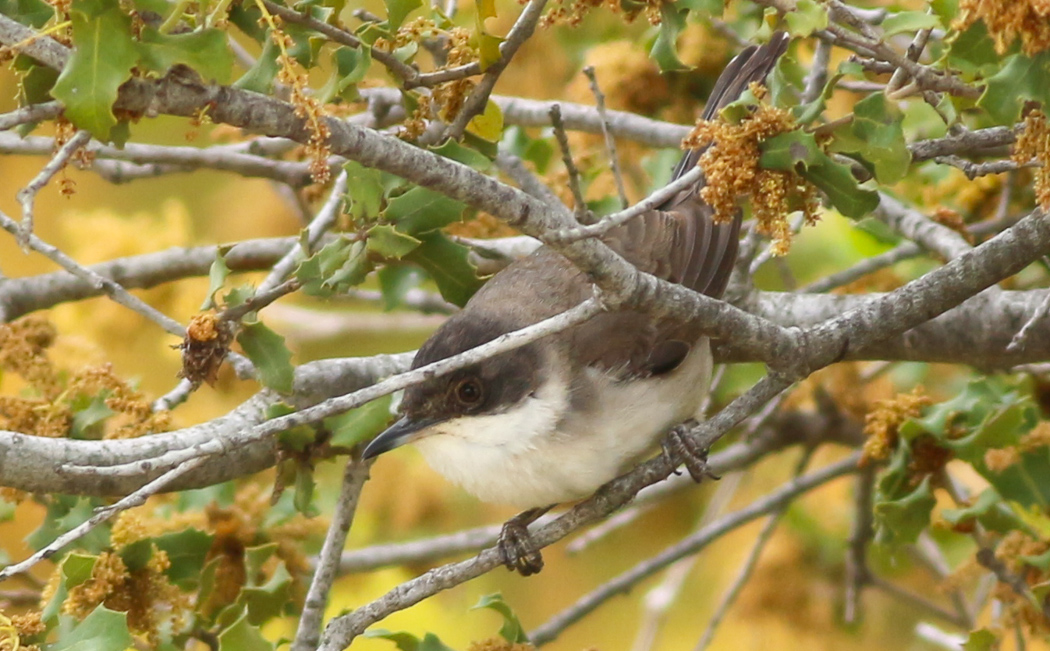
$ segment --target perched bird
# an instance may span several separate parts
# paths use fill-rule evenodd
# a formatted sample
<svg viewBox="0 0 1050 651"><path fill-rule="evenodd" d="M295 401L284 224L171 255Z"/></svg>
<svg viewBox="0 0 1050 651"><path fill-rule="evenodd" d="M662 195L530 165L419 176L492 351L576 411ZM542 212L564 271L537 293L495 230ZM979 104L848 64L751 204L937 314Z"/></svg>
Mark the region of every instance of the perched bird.
<svg viewBox="0 0 1050 651"><path fill-rule="evenodd" d="M482 500L532 509L507 523L501 543L505 563L526 575L542 567L538 552L528 549L526 524L553 505L586 497L645 457L674 425L702 416L698 411L709 389L712 361L708 338L702 335L698 323L682 323L627 310L601 313L586 323L407 389L400 407L403 417L365 447L366 460L409 442L415 445L434 469ZM602 236L602 241L641 270L715 298L722 297L736 258L741 216L719 224L712 221L713 210L699 197L704 180ZM594 294L588 277L555 251L544 247L500 271L426 341L414 358L413 369L446 358L570 309ZM764 80L788 45L788 35L778 32L764 46L750 46L731 61L716 83L702 116L711 120L753 82ZM672 181L695 167L703 151L691 150L677 163Z"/></svg>

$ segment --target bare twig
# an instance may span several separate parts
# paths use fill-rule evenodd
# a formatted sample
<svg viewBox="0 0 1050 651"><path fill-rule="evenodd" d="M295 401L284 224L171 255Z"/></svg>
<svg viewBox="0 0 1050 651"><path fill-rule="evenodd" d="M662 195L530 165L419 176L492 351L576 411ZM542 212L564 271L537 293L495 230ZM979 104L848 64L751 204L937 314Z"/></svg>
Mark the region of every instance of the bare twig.
<svg viewBox="0 0 1050 651"><path fill-rule="evenodd" d="M62 106L56 101L29 105L4 114L0 114L0 131L11 129L17 126L52 119L61 114Z"/></svg>
<svg viewBox="0 0 1050 651"><path fill-rule="evenodd" d="M166 486L179 477L193 470L202 463L204 459L195 459L172 468L163 474L112 505L98 509L89 519L60 536L22 562L9 565L0 571L0 582L33 567L37 563L50 557L66 546L84 536L100 524L121 512L142 505L149 497L162 491Z"/></svg>
<svg viewBox="0 0 1050 651"><path fill-rule="evenodd" d="M853 519L846 562L846 589L843 619L848 624L854 624L859 618L861 591L870 578L870 574L867 563L867 549L874 533L872 504L875 475L875 467L869 463L859 470L855 483Z"/></svg>
<svg viewBox="0 0 1050 651"><path fill-rule="evenodd" d="M342 487L335 508L314 572L305 600L294 640L291 645L291 651L311 651L317 649L324 611L328 601L330 590L339 571L341 553L356 511L361 490L367 478L370 464L350 456L344 470Z"/></svg>
<svg viewBox="0 0 1050 651"><path fill-rule="evenodd" d="M586 205L580 185L580 175L573 159L561 115L561 107L557 104L550 106L549 115L551 124L562 155L562 160L567 172L569 185L574 201L574 210L577 222L581 224L589 224L592 220L592 216Z"/></svg>
<svg viewBox="0 0 1050 651"><path fill-rule="evenodd" d="M981 163L976 163L955 155L934 156L934 161L952 166L962 170L969 180L973 180L979 177L994 174L999 174L1026 168L1042 167L1042 163L1036 159L1021 164L1009 159L992 161Z"/></svg>
<svg viewBox="0 0 1050 651"><path fill-rule="evenodd" d="M34 213L34 205L36 196L50 181L58 172L64 169L72 156L91 139L91 134L85 130L80 130L60 148L38 174L22 189L17 194L17 198L22 207L22 220L20 232L17 236L20 245L24 251L28 251L28 240L33 231Z"/></svg>
<svg viewBox="0 0 1050 651"><path fill-rule="evenodd" d="M103 277L89 268L81 265L53 245L48 244L32 234L24 234L18 223L0 211L0 227L17 237L25 236L25 243L31 249L45 256L69 272L87 281L102 290L116 302L136 312L161 326L166 331L181 338L184 334L184 328L177 322L131 294L119 284L109 278Z"/></svg>
<svg viewBox="0 0 1050 651"><path fill-rule="evenodd" d="M597 111L601 120L602 134L604 139L610 166L616 185L621 204L621 208L626 209L629 204L622 176L620 170L618 156L615 141L610 132L605 106L605 97L599 86L594 66L586 66L583 70L589 81L591 91L595 98Z"/></svg>
<svg viewBox="0 0 1050 651"><path fill-rule="evenodd" d="M639 564L589 593L530 633L528 638L538 647L553 640L567 627L584 617L610 598L623 592L655 572L686 556L697 552L726 533L775 510L785 503L790 503L798 496L855 470L859 454L855 454L786 484L777 490L674 544L659 554Z"/></svg>
<svg viewBox="0 0 1050 651"><path fill-rule="evenodd" d="M1035 312L1023 326L1014 336L1007 347L1007 352L1017 352L1023 349L1027 340L1036 326L1042 321L1046 321L1047 317L1050 316L1050 295L1048 295L1040 305ZM1045 327L1041 331L1043 332L1047 331Z"/></svg>
<svg viewBox="0 0 1050 651"><path fill-rule="evenodd" d="M751 550L733 582L727 590L709 620L708 625L694 649L698 651L704 651L713 640L718 627L753 573L758 561L765 546L771 538L791 502L789 501L782 504L770 512L766 523L755 539ZM797 479L804 471L812 457L814 448L806 448L798 463L793 479Z"/></svg>

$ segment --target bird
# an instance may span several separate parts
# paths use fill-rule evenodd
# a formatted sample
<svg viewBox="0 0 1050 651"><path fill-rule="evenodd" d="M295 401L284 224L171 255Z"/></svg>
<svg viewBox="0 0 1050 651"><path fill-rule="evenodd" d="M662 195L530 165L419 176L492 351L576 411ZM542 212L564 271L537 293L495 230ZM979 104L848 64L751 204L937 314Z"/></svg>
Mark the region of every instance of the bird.
<svg viewBox="0 0 1050 651"><path fill-rule="evenodd" d="M503 562L525 576L542 568L542 556L529 542L527 524L555 505L583 499L654 452L662 438L678 424L702 417L700 410L709 389L712 370L710 344L699 322L683 323L630 309L604 312L579 325L477 363L406 388L399 406L402 417L370 442L361 454L367 460L411 442L436 471L483 501L527 509L505 524L499 543ZM715 222L713 209L700 197L703 178L659 205L606 232L600 240L640 270L714 298L722 298L736 259L742 218L739 210L730 220ZM411 365L413 369L460 353L563 312L594 296L590 278L546 245L495 274L420 347ZM711 120L754 82L763 82L787 47L789 36L778 30L765 45L747 47L729 63L716 82L701 118ZM695 168L704 150L687 150L672 172L671 182Z"/></svg>

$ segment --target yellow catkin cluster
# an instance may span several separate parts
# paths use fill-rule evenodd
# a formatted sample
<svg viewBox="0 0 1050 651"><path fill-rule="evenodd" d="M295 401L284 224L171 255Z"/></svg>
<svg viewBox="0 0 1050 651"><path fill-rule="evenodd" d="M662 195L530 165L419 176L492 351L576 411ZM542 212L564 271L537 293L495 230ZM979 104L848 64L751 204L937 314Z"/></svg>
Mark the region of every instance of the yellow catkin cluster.
<svg viewBox="0 0 1050 651"><path fill-rule="evenodd" d="M1007 534L996 548L996 558L1004 563L1012 574L1017 575L1030 587L1044 585L1050 578L1050 572L1035 567L1024 562L1022 557L1033 557L1046 553L1050 548L1050 542L1043 540L1037 540L1018 530L1014 530ZM1032 633L1044 635L1050 631L1050 622L1036 605L1023 595L1018 594L1013 587L1000 581L996 586L995 595L1006 607L1002 623L1006 628L1018 625Z"/></svg>
<svg viewBox="0 0 1050 651"><path fill-rule="evenodd" d="M956 29L965 29L978 20L982 20L994 40L996 51L1003 55L1018 37L1020 37L1023 51L1029 56L1050 49L1050 0L960 0L958 17L951 26Z"/></svg>
<svg viewBox="0 0 1050 651"><path fill-rule="evenodd" d="M34 396L0 396L0 428L46 437L60 437L68 435L73 419L72 405L79 396L94 396L106 392L106 405L120 415L108 424L106 438L128 438L165 430L169 425L168 413L153 413L148 399L116 375L111 366L91 367L69 374L67 381L52 365L46 354L47 349L53 344L56 334L54 327L42 317L29 316L9 324L0 325L0 369L19 375L34 391Z"/></svg>
<svg viewBox="0 0 1050 651"><path fill-rule="evenodd" d="M922 386L917 386L911 393L899 394L892 399L877 401L873 410L866 415L864 430L866 437L861 460L861 465L888 459L897 443L899 427L905 422L920 415L923 407L932 404L932 400L925 394Z"/></svg>
<svg viewBox="0 0 1050 651"><path fill-rule="evenodd" d="M1034 171L1035 177L1034 186L1038 205L1044 210L1050 209L1050 129L1046 116L1042 111L1035 110L1028 113L1024 121L1024 129L1018 136L1011 159L1020 165L1036 159L1043 165Z"/></svg>
<svg viewBox="0 0 1050 651"><path fill-rule="evenodd" d="M989 469L994 472L1001 472L1020 462L1022 454L1033 452L1050 446L1050 421L1042 421L1022 438L1016 446L989 450L985 453L984 460Z"/></svg>
<svg viewBox="0 0 1050 651"><path fill-rule="evenodd" d="M761 103L752 115L734 125L720 119L699 122L681 145L686 149L706 149L698 161L705 173L706 185L701 191L701 197L714 209L716 222L730 220L738 208L738 198L749 195L759 231L770 236L773 241L773 254L784 255L790 246L792 234L787 218L794 204L802 210L808 224L818 219L819 202L815 189L796 173L761 169L759 163L761 153L759 145L767 139L795 128L794 118L789 111ZM760 99L764 94L764 88L753 83L750 91Z"/></svg>
<svg viewBox="0 0 1050 651"><path fill-rule="evenodd" d="M192 607L190 599L168 580L164 573L170 566L170 561L166 553L154 547L150 559L143 568L130 572L120 557L116 552L103 552L97 559L93 568L91 578L70 590L69 595L63 605L63 612L78 618L85 617L101 604L112 610L126 613L128 626L133 633L144 636L147 644L153 648L160 644L160 629L169 622L175 631L182 627L185 615Z"/></svg>
<svg viewBox="0 0 1050 651"><path fill-rule="evenodd" d="M616 14L621 14L627 23L633 22L639 15L644 14L651 25L658 25L661 21L660 9L661 5L660 0L644 0L641 7L634 4L629 8L625 7L617 0L561 0L552 4L551 8L541 19L539 25L545 27L560 25L575 27L579 25L589 12L602 7Z"/></svg>
<svg viewBox="0 0 1050 651"><path fill-rule="evenodd" d="M296 115L305 121L311 135L305 148L306 155L310 161L309 169L314 182L323 185L329 181L331 173L328 162L331 152L329 144L330 132L323 107L318 99L308 91L308 80L306 74L300 70L289 52L294 46L292 38L280 29L280 23L277 17L266 14L266 18L270 24L270 37L281 53L277 57L279 71L277 77L280 82L287 85L290 90L289 102L294 106Z"/></svg>
<svg viewBox="0 0 1050 651"><path fill-rule="evenodd" d="M94 395L104 391L109 392L104 402L110 409L125 416L108 428L104 438L111 439L135 438L147 434L166 430L170 422L170 415L167 411L154 412L148 398L143 394L131 388L126 381L116 375L111 365L86 368L74 374L69 383L68 391L75 394Z"/></svg>
<svg viewBox="0 0 1050 651"><path fill-rule="evenodd" d="M466 98L474 88L475 82L469 78L463 78L441 84L433 89L433 100L440 109L440 116L447 122L453 121L458 115ZM448 50L446 67L452 68L471 63L478 60L479 55L476 49L471 43L471 35L469 31L459 26L448 31Z"/></svg>

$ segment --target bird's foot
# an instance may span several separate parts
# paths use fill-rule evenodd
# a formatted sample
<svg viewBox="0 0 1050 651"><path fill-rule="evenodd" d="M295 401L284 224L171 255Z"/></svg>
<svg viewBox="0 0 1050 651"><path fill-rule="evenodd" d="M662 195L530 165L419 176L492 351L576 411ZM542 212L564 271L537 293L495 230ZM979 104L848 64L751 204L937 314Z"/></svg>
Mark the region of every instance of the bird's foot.
<svg viewBox="0 0 1050 651"><path fill-rule="evenodd" d="M497 546L502 562L509 570L518 572L521 576L529 576L537 573L542 570L544 564L542 556L528 529L529 525L553 507L549 506L525 511L507 521L504 525L497 540Z"/></svg>
<svg viewBox="0 0 1050 651"><path fill-rule="evenodd" d="M666 436L661 444L664 457L676 468L683 464L694 481L699 483L706 478L717 480L721 478L713 474L707 463L709 448L700 445L688 434L698 421L690 420L673 428Z"/></svg>

